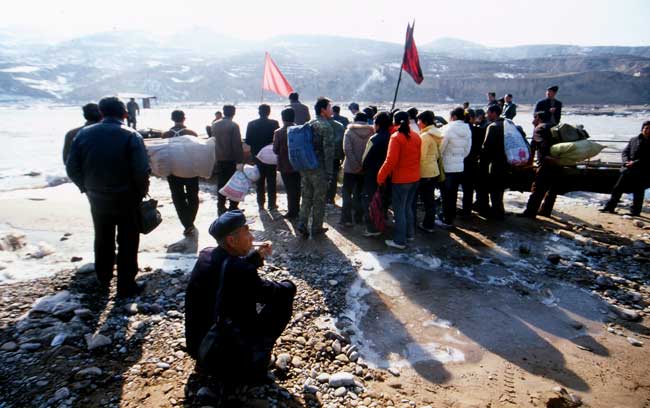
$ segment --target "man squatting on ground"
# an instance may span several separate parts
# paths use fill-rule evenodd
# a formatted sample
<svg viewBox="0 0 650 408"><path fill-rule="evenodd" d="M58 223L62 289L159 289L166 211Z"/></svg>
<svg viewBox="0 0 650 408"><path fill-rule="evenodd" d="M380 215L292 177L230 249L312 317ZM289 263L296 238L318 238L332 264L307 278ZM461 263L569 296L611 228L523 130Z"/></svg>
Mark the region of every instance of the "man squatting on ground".
<svg viewBox="0 0 650 408"><path fill-rule="evenodd" d="M191 275L186 294L185 320L187 351L196 360L202 342L213 324L217 323L217 327L224 333L232 333L231 342L227 341L219 345L225 349L213 366L201 367L217 377L236 382L244 381L250 383L265 379L274 343L286 327L291 318L296 286L290 281L274 282L260 278L256 270L263 265L264 259L273 253L271 243L266 243L251 253L253 238L244 214L239 210L223 213L208 229L217 242L219 246L202 249ZM221 298L218 302L218 290ZM220 291L220 281L223 285Z"/></svg>

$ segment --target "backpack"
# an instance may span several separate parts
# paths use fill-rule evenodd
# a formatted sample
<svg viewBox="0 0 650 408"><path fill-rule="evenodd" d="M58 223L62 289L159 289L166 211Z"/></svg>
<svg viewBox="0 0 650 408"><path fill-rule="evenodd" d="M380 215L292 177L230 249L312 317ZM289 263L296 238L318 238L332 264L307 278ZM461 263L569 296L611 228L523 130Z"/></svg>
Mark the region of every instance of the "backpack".
<svg viewBox="0 0 650 408"><path fill-rule="evenodd" d="M580 140L588 139L589 135L586 131L582 125L573 126L569 124L565 123L561 123L551 128L552 139L555 143L559 143L574 142Z"/></svg>
<svg viewBox="0 0 650 408"><path fill-rule="evenodd" d="M287 137L288 153L290 164L297 171L310 170L318 168L319 162L314 149L313 139L314 137L311 125L308 123L302 125L288 127Z"/></svg>
<svg viewBox="0 0 650 408"><path fill-rule="evenodd" d="M525 139L513 121L509 119L504 119L504 151L508 164L512 166L524 166L529 162L530 156L530 149Z"/></svg>

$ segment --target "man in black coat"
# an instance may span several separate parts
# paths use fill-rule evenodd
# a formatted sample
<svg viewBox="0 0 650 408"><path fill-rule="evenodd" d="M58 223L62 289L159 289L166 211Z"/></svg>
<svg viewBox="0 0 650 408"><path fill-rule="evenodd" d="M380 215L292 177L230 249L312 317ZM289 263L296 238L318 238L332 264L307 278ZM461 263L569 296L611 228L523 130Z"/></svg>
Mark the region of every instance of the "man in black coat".
<svg viewBox="0 0 650 408"><path fill-rule="evenodd" d="M276 173L277 169L276 165L267 164L262 162L256 157L260 150L268 145L272 145L274 132L279 128L279 124L276 120L268 119L271 111L270 105L263 104L258 107L259 118L248 123L246 134L245 143L249 145L251 149L251 153L254 162L257 166L260 173L260 177L257 182L257 199L259 210L263 212L265 201L266 190L268 190L268 209L272 211L277 209L276 198Z"/></svg>
<svg viewBox="0 0 650 408"><path fill-rule="evenodd" d="M543 216L550 216L556 199L557 195L552 188L559 176L559 171L561 167L557 165L556 161L550 154L551 147L554 143L550 129L552 126L549 122L551 116L549 112L535 112L533 123L535 127L531 147L531 164L536 152L537 154L537 167L535 177L526 209L520 216L534 219L539 214ZM540 212L540 207L543 199L543 204Z"/></svg>
<svg viewBox="0 0 650 408"><path fill-rule="evenodd" d="M650 186L650 121L645 121L642 126L642 131L640 135L631 139L623 151L622 156L623 166L621 170L621 174L613 189L611 196L605 207L599 211L603 212L615 213L616 206L617 206L623 193L629 192L633 192L633 203L630 215L635 216L639 216L642 210L645 192L645 189Z"/></svg>
<svg viewBox="0 0 650 408"><path fill-rule="evenodd" d="M99 109L104 118L100 123L83 128L74 139L66 166L67 173L70 178L89 199L95 234L94 250L95 254L95 271L102 291L107 291L113 275L113 268L116 258L118 271L117 294L122 297L127 297L137 294L142 289L136 285L135 278L138 271L137 255L139 244L138 211L140 202L148 191L150 170L148 158L142 138L136 131L125 126L122 120L127 114L125 105L117 97L106 97L99 102ZM117 258L115 253L116 229L118 249Z"/></svg>
<svg viewBox="0 0 650 408"><path fill-rule="evenodd" d="M546 99L541 100L537 102L534 112L548 112L550 115L550 125L558 125L561 121L562 102L556 99L556 95L559 89L559 86L552 86L547 88L546 95Z"/></svg>
<svg viewBox="0 0 650 408"><path fill-rule="evenodd" d="M224 353L218 353L218 361L200 362L200 367L222 379L237 382L255 382L265 379L273 345L290 321L296 287L290 280L275 282L263 279L258 274L257 269L263 265L264 259L273 253L270 242L251 252L253 237L249 230L245 216L239 210L225 212L210 225L209 232L216 240L219 246L202 250L192 272L185 296L185 330L187 350L190 356L197 359L202 341L216 322L221 334L223 343L216 345L224 349Z"/></svg>
<svg viewBox="0 0 650 408"><path fill-rule="evenodd" d="M485 138L480 155L480 161L479 165L481 177L484 181L480 194L477 194L479 215L486 217L493 217L497 219L502 219L505 214L503 202L504 191L506 187L509 168L504 150L504 119L499 117L501 114L501 108L497 105L490 105L487 110L488 121L493 122L486 128ZM488 196L491 203L491 207L488 203Z"/></svg>
<svg viewBox="0 0 650 408"><path fill-rule="evenodd" d="M85 124L83 126L75 128L67 132L64 139L63 156L63 161L64 166L70 153L70 149L72 145L74 139L82 128L98 123L102 118L99 109L98 105L95 103L88 103L82 107L83 115L86 120Z"/></svg>

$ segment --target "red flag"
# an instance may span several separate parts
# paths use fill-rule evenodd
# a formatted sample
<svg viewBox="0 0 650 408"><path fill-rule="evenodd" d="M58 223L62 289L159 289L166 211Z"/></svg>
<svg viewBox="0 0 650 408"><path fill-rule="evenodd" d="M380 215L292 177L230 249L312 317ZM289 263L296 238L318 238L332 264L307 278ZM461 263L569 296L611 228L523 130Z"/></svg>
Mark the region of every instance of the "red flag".
<svg viewBox="0 0 650 408"><path fill-rule="evenodd" d="M423 81L423 74L420 65L418 52L413 38L414 22L412 27L409 23L407 26L406 39L402 68L408 73L409 73L416 83L419 84Z"/></svg>
<svg viewBox="0 0 650 408"><path fill-rule="evenodd" d="M263 84L263 89L271 91L279 95L287 97L291 93L293 92L293 89L287 80L277 66L268 53L266 53Z"/></svg>

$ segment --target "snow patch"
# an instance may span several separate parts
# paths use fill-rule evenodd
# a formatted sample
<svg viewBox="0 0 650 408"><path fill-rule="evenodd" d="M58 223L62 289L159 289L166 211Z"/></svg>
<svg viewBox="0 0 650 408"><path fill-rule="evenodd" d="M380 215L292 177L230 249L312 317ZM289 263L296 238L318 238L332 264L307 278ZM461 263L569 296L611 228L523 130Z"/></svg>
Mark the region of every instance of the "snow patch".
<svg viewBox="0 0 650 408"><path fill-rule="evenodd" d="M39 67L29 66L17 66L9 68L1 69L0 68L0 72L11 73L31 73L39 71L40 69Z"/></svg>

